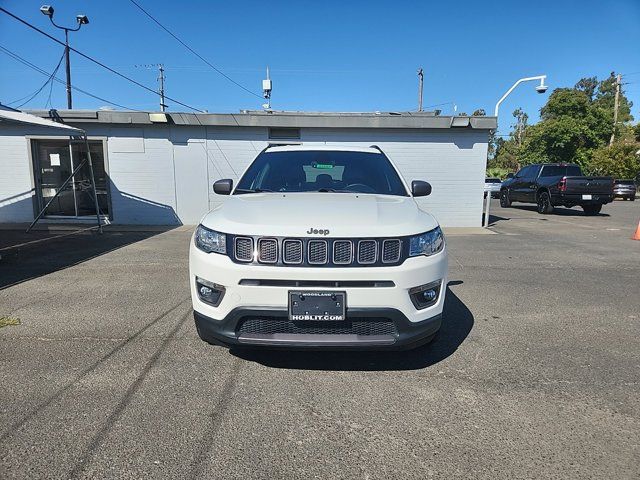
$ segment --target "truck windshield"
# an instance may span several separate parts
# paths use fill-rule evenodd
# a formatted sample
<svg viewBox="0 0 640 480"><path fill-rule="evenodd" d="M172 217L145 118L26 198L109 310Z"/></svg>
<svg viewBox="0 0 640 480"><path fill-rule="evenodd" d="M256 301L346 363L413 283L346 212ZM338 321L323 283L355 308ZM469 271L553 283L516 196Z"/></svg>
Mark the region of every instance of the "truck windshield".
<svg viewBox="0 0 640 480"><path fill-rule="evenodd" d="M241 194L261 192L345 192L408 196L407 192L398 174L387 158L382 153L375 153L351 151L302 150L298 151L269 151L261 153L250 166L240 180L233 194Z"/></svg>

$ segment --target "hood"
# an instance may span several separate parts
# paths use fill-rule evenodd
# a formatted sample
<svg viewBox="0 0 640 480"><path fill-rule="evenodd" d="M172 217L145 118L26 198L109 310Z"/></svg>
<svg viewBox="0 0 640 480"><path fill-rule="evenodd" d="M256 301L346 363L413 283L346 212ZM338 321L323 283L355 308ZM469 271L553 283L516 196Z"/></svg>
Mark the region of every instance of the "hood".
<svg viewBox="0 0 640 480"><path fill-rule="evenodd" d="M222 205L205 216L201 223L206 227L220 232L241 235L281 236L294 237L386 237L413 235L433 229L438 225L437 221L429 214L421 210L412 197L408 197L347 193L305 193L263 193L236 195L229 196ZM329 231L328 234L308 233L311 229Z"/></svg>

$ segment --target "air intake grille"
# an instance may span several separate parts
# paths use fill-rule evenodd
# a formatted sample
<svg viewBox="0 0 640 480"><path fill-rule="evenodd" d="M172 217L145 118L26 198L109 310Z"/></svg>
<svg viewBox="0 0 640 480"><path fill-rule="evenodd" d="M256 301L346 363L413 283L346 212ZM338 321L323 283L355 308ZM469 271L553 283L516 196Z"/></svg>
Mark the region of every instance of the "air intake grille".
<svg viewBox="0 0 640 480"><path fill-rule="evenodd" d="M326 241L322 240L313 240L308 242L308 262L311 264L323 264L327 263L328 259L328 246Z"/></svg>
<svg viewBox="0 0 640 480"><path fill-rule="evenodd" d="M284 263L289 264L298 264L302 263L303 259L303 244L301 240L292 239L288 239L283 241L283 252L284 250L283 259Z"/></svg>
<svg viewBox="0 0 640 480"><path fill-rule="evenodd" d="M245 236L239 236L227 235L227 243L234 246L231 258L235 263L246 263L268 265L310 267L338 267L343 268L393 266L401 264L408 256L408 241L404 238L357 238L353 239L345 238L300 238Z"/></svg>
<svg viewBox="0 0 640 480"><path fill-rule="evenodd" d="M236 237L235 242L235 258L242 262L251 262L253 259L253 240L248 237Z"/></svg>
<svg viewBox="0 0 640 480"><path fill-rule="evenodd" d="M364 320L341 322L297 322L291 321L285 318L271 317L265 318L249 318L243 321L238 329L238 334L258 334L267 335L284 333L289 334L352 334L364 336L379 335L397 335L397 330L393 322L386 318L375 318Z"/></svg>
<svg viewBox="0 0 640 480"><path fill-rule="evenodd" d="M338 240L333 242L333 264L350 264L353 260L353 243L349 240Z"/></svg>
<svg viewBox="0 0 640 480"><path fill-rule="evenodd" d="M270 239L262 238L258 240L258 258L261 263L276 263L278 259L278 243L276 239Z"/></svg>
<svg viewBox="0 0 640 480"><path fill-rule="evenodd" d="M401 252L401 244L400 240L394 239L390 240L384 240L382 250L382 263L393 263L397 262L400 258Z"/></svg>
<svg viewBox="0 0 640 480"><path fill-rule="evenodd" d="M377 242L374 240L362 240L358 242L358 263L363 264L370 264L376 262L377 252Z"/></svg>

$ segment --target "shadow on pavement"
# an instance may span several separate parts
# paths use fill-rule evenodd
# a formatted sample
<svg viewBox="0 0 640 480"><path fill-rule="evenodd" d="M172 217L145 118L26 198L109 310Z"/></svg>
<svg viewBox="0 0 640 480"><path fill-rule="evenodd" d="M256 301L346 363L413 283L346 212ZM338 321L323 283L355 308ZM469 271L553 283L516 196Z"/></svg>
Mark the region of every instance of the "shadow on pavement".
<svg viewBox="0 0 640 480"><path fill-rule="evenodd" d="M53 233L45 231L34 231L26 235L22 230L6 230L0 231L2 238L0 245L0 290L83 262L133 243L144 240L175 227L168 227L151 231L119 232L111 231L105 226L104 233L100 234L94 230L82 230L75 233L65 234L61 232Z"/></svg>
<svg viewBox="0 0 640 480"><path fill-rule="evenodd" d="M383 371L423 369L439 362L452 355L468 336L474 324L473 314L459 298L448 288L463 282L452 281L448 284L445 302L443 323L439 333L431 343L410 351L352 351L305 351L232 349L230 353L245 360L256 362L269 367L293 369L338 371Z"/></svg>
<svg viewBox="0 0 640 480"><path fill-rule="evenodd" d="M579 207L570 208L560 207L555 207L552 213L547 215L539 214L541 218L549 215L568 216L585 216L583 210ZM537 214L537 207L534 205L524 205L514 204L509 208L519 210L525 210L533 212ZM606 213L599 213L599 214L591 216L591 218L598 217L609 217L610 215ZM507 211L510 209L506 209Z"/></svg>

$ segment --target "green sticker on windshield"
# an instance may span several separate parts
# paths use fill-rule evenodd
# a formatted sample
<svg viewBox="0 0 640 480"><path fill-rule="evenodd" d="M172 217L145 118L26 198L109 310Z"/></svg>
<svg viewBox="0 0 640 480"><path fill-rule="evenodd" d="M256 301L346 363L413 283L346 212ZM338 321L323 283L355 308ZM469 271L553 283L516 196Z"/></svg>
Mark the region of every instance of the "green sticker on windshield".
<svg viewBox="0 0 640 480"><path fill-rule="evenodd" d="M334 168L334 165L330 164L326 164L314 162L312 165L313 168L320 169L330 169Z"/></svg>

